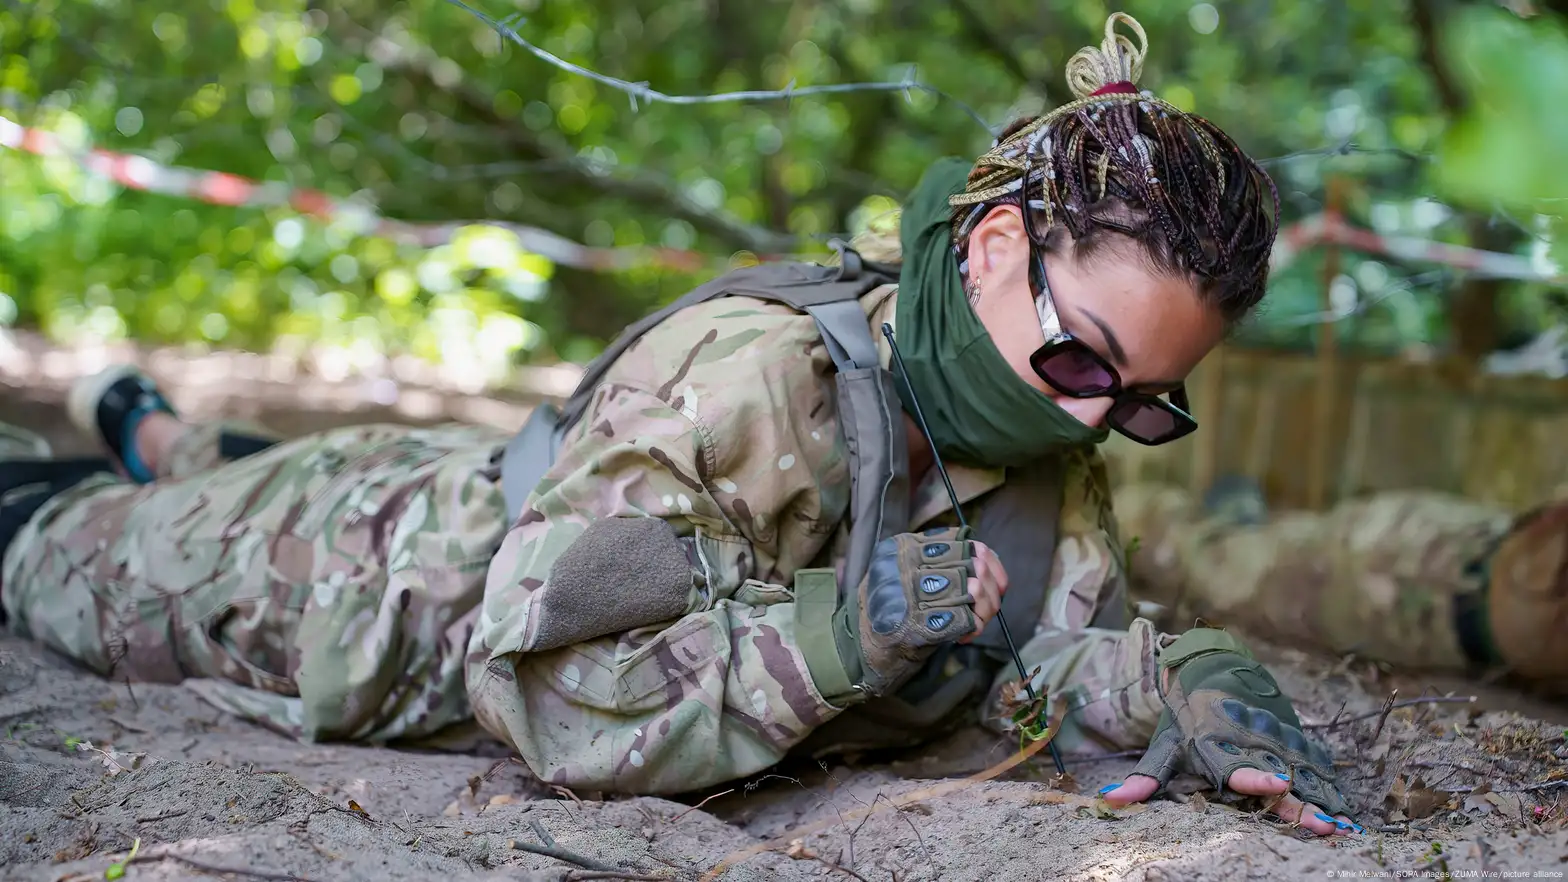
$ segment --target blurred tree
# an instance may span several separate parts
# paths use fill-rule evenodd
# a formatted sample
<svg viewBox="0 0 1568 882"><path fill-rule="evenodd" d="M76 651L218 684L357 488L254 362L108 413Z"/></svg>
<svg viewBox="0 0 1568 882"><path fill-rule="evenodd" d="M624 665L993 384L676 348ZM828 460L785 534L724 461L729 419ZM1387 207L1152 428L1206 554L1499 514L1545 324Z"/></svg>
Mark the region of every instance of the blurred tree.
<svg viewBox="0 0 1568 882"><path fill-rule="evenodd" d="M534 225L591 245L653 245L698 249L715 257L807 251L864 223L903 195L935 156L983 150L990 137L957 106L924 92L864 92L771 102L633 106L629 95L543 62L450 2L195 0L177 12L155 4L0 1L0 114L86 145L369 200L391 218L435 222L494 219ZM696 276L648 267L604 275L554 266L497 230L475 230L433 250L395 244L276 209L232 208L131 191L85 175L74 161L0 150L0 321L38 325L59 336L81 333L256 348L287 342L335 345L356 358L396 352L474 361L496 371L517 359L586 359L629 319L694 284ZM1568 177L1550 161L1565 143L1560 105L1565 40L1549 13L1476 1L1448 6L1345 0L1206 3L1131 0L1115 5L1143 22L1153 44L1143 83L1179 106L1201 109L1260 157L1353 145L1363 152L1302 154L1270 165L1284 192L1286 222L1319 210L1328 172L1357 181L1351 216L1382 231L1539 252L1558 241ZM521 12L521 35L569 61L674 95L903 78L910 75L960 98L996 124L1063 100L1065 59L1098 38L1110 6L1100 0L957 0L601 0L595 3L489 0L478 7L498 17ZM1358 311L1343 329L1347 344L1385 347L1448 342L1444 282L1431 268L1346 256L1343 283ZM1255 343L1309 345L1312 327L1294 317L1319 310L1318 261L1309 255L1277 275L1267 315L1246 333ZM1542 286L1512 285L1501 300L1500 324L1529 331L1555 319Z"/></svg>

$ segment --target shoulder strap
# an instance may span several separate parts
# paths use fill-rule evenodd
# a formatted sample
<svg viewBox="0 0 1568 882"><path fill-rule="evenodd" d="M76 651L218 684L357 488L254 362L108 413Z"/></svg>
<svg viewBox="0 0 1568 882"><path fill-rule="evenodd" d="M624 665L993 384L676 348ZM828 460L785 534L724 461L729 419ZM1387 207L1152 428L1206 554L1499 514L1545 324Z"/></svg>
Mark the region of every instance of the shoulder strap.
<svg viewBox="0 0 1568 882"><path fill-rule="evenodd" d="M509 519L515 522L529 496L552 465L564 436L582 417L596 389L611 366L648 331L684 308L726 296L744 296L781 303L811 315L837 370L838 410L849 453L852 478L851 549L844 576L845 584L856 585L867 566L876 541L903 529L902 519L907 516L907 449L889 372L883 370L859 299L878 287L897 281L896 269L864 260L844 243L836 241L831 244L841 257L838 267L801 263L773 263L744 268L714 279L630 326L588 366L577 388L562 408L540 404L506 447L501 460L501 482Z"/></svg>
<svg viewBox="0 0 1568 882"><path fill-rule="evenodd" d="M685 308L725 296L743 296L781 303L797 310L812 313L815 307L837 302L858 303L858 299L881 285L897 282L898 273L884 266L867 262L841 241L835 239L830 245L842 256L838 267L796 262L767 263L735 270L708 282L630 326L587 367L581 381L561 412L561 428L566 431L580 418L603 376L620 356L651 329ZM861 320L861 334L869 339L869 331ZM846 328L841 341L853 335L853 329Z"/></svg>
<svg viewBox="0 0 1568 882"><path fill-rule="evenodd" d="M1048 456L1021 467L1008 468L1005 483L990 493L980 506L974 537L991 548L1006 564L1010 589L1002 599L1001 612L971 644L985 648L1005 660L1011 658L997 620L1005 616L1019 645L1028 641L1038 627L1049 595L1064 497L1064 463L1060 457Z"/></svg>

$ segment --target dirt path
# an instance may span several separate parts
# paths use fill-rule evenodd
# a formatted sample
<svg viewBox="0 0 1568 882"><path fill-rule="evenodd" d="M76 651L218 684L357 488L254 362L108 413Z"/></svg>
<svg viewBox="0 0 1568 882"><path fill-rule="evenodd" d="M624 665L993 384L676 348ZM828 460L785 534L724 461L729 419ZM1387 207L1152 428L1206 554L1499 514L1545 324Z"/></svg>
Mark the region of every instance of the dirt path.
<svg viewBox="0 0 1568 882"><path fill-rule="evenodd" d="M1395 687L1401 702L1439 694L1420 678L1391 679L1365 664L1263 652L1306 719L1333 742L1365 835L1334 841L1303 838L1249 804L1232 805L1188 786L1146 808L1106 813L1084 795L1128 773L1134 761L1124 757L1071 763L1074 781L1053 782L1048 761L1031 761L997 780L894 808L921 789L976 772L1008 756L1013 746L972 730L916 753L826 766L790 764L724 791L666 799L611 799L550 792L490 741L477 740L448 753L297 744L215 711L193 686L125 685L87 675L17 639L0 637L0 878L43 881L99 879L140 840L139 856L123 873L126 881L233 878L401 882L636 877L698 879L726 858L784 837L778 848L740 860L722 879L990 880L995 879L1275 879L1435 875L1558 878L1568 869L1568 844L1558 785L1568 783L1568 710L1503 690L1480 690L1481 701L1423 701L1379 712ZM58 406L64 378L0 392L0 418L41 427L74 451ZM285 432L366 419L370 411L294 409ZM583 859L581 867L512 846L538 847L545 839ZM218 399L205 402L199 412L261 416ZM1478 687L1444 681L1463 698Z"/></svg>

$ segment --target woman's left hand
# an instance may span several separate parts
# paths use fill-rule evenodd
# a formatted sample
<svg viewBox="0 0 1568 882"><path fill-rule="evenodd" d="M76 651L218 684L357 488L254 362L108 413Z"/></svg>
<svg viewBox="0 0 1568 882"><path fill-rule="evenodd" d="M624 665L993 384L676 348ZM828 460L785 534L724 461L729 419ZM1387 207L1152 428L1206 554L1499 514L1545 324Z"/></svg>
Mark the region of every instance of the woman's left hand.
<svg viewBox="0 0 1568 882"><path fill-rule="evenodd" d="M1102 797L1115 808L1149 799L1179 771L1203 776L1214 788L1259 797L1278 797L1271 807L1272 814L1324 836L1365 832L1348 817L1349 806L1336 783L1337 774L1329 748L1301 731L1299 719L1271 676L1234 637L1220 630L1200 629L1184 635L1160 653L1160 692L1166 707L1146 755L1127 779L1102 791Z"/></svg>

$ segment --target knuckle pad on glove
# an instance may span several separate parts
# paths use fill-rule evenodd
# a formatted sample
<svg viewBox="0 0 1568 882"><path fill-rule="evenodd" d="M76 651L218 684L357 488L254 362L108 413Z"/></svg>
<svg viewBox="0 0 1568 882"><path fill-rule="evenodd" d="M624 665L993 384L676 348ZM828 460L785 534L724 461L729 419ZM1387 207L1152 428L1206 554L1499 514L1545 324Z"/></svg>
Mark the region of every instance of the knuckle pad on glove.
<svg viewBox="0 0 1568 882"><path fill-rule="evenodd" d="M946 608L922 610L918 616L915 624L919 632L923 632L925 640L929 642L945 642L966 635L974 630L975 620L971 611L965 607L950 607Z"/></svg>
<svg viewBox="0 0 1568 882"><path fill-rule="evenodd" d="M1329 814L1342 814L1348 812L1348 804L1335 783L1333 757L1326 747L1266 709L1252 706L1236 698L1227 696L1213 703L1213 727L1194 740L1194 747L1203 757L1203 765L1220 772L1223 781L1239 768L1256 768L1272 774L1290 774L1291 792L1306 802L1316 804Z"/></svg>
<svg viewBox="0 0 1568 882"><path fill-rule="evenodd" d="M862 614L873 632L879 634L893 634L909 615L909 601L903 581L901 569L896 556L878 554L873 558L867 575Z"/></svg>
<svg viewBox="0 0 1568 882"><path fill-rule="evenodd" d="M914 555L916 565L921 566L941 565L971 560L973 556L969 543L950 535L942 535L934 537L921 537Z"/></svg>
<svg viewBox="0 0 1568 882"><path fill-rule="evenodd" d="M947 568L943 569L922 569L917 572L914 581L914 593L921 604L949 604L956 601L971 600L967 587L968 579L973 576L962 568Z"/></svg>

